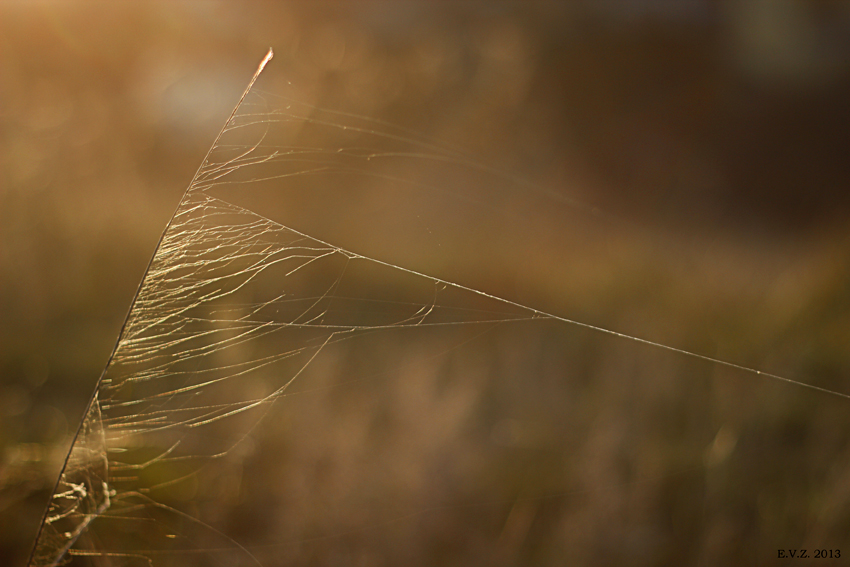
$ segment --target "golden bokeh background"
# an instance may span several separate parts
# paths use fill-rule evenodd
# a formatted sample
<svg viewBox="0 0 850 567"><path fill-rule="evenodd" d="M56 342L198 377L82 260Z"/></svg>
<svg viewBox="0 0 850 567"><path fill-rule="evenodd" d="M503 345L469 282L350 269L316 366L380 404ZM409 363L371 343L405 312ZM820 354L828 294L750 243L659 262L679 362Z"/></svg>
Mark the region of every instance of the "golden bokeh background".
<svg viewBox="0 0 850 567"><path fill-rule="evenodd" d="M464 3L436 2L104 2L66 1L3 2L0 15L0 561L22 566L87 399L109 354L161 230L269 45L276 51L261 87L337 115L340 125L369 116L375 129L438 141L470 157L460 168L415 158L395 173L425 189L401 192L392 182L283 191L269 206L281 222L328 242L562 316L850 394L849 258L850 6L838 0ZM482 355L509 375L529 380L513 390L507 377L489 385L516 406L486 405L488 440L537 452L525 470L509 460L479 480L497 503L480 518L429 516L393 531L383 562L592 565L774 564L778 548L839 549L850 555L850 438L849 401L586 331L552 327L528 329L519 348L496 337ZM387 405L402 404L410 420L399 422L399 484L443 494L439 476L424 477L429 465L475 453L477 438L466 434L478 394L396 384L383 393ZM298 423L305 433L283 478L332 489L342 462L356 463L351 432L359 422L330 394L303 402L313 412ZM277 518L304 539L292 563L329 564L336 560L305 543L310 535ZM381 556L359 551L353 535L349 564L381 564ZM535 429L534 412L563 416L558 427ZM259 477L276 477L274 459L253 464ZM545 500L523 499L523 490L556 495ZM302 142L332 149L335 140L316 138ZM362 537L379 541L380 525ZM266 436L278 435L270 419Z"/></svg>

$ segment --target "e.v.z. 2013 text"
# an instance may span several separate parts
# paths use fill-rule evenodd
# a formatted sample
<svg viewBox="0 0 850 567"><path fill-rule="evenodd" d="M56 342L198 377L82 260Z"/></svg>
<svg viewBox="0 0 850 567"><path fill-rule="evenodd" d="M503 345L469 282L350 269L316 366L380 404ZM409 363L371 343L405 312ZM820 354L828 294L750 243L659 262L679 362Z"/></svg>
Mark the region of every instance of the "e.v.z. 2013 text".
<svg viewBox="0 0 850 567"><path fill-rule="evenodd" d="M778 552L778 558L782 559L789 558L798 558L802 559L811 558L840 558L841 554L840 550L836 549L831 550L827 549L816 549L811 552L806 549L780 549Z"/></svg>

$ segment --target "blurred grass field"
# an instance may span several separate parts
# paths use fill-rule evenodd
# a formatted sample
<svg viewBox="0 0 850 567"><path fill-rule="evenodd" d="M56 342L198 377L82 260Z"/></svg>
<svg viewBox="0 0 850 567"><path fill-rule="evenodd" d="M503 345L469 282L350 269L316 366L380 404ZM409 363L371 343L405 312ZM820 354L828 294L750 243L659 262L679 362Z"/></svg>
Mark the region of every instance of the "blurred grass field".
<svg viewBox="0 0 850 567"><path fill-rule="evenodd" d="M287 225L334 244L558 315L849 394L848 179L850 12L843 2L685 2L466 4L399 3L306 4L188 2L112 3L69 1L2 4L0 18L0 558L8 565L23 565L73 434L161 231L266 48L276 49L266 89L324 109L381 120L461 150L482 168L455 168L412 159L395 173L431 189L402 191L388 182L287 189L265 204ZM548 322L449 340L469 346L456 354L437 338L393 336L339 350L305 376L255 436L256 450L198 505L243 538L290 543L267 553L264 564L453 564L595 565L774 564L778 548L845 549L850 521L848 400L720 367L579 328ZM346 380L392 366L394 379ZM334 140L307 140L331 150ZM177 491L175 502L197 498Z"/></svg>

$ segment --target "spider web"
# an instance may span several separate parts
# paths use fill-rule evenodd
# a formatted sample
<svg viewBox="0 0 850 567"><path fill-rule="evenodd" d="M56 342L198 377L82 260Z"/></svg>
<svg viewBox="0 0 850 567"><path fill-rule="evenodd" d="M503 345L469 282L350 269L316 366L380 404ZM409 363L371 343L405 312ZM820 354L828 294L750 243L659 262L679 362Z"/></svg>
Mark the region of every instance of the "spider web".
<svg viewBox="0 0 850 567"><path fill-rule="evenodd" d="M268 142L268 127L276 122L296 119L293 115L256 114L257 102L241 101L176 210L145 275L114 351L74 442L38 537L30 565L39 566L89 560L131 565L185 563L181 552L212 556L196 561L228 564L256 562L251 553L217 529L167 503L169 490L179 493L181 484L196 482L203 471L233 454L267 410L316 359L337 343L388 330L498 323L534 319L535 313L497 303L497 309L456 307L444 281L407 272L406 276L419 282L395 298L371 297L356 283L395 270L288 228L254 212L214 196L211 190L220 186L261 181L340 167L332 161L316 162L317 151L307 148L281 148ZM256 170L269 165L294 169L266 177ZM238 138L260 139L254 146L229 141L234 132ZM248 181L235 181L236 174L249 169ZM235 553L235 560L225 560L222 545ZM208 548L199 542L218 541L218 546ZM353 264L373 263L364 270Z"/></svg>
<svg viewBox="0 0 850 567"><path fill-rule="evenodd" d="M545 322L603 332L739 370L761 372L553 315L353 252L296 231L259 212L265 194L289 178L318 183L332 176L416 184L369 165L382 158L415 159L472 166L460 153L419 139L414 150L396 148L393 143L409 146L413 140L404 134L380 133L366 126L315 117L308 108L253 88L254 82L271 56L269 52L182 199L160 241L73 444L36 541L30 565L272 565L295 560L304 541L322 541L330 532L343 539L363 525L386 529L401 519L426 515L434 502L404 502L404 488L396 486L379 498L362 487L346 487L346 498L361 491L356 508L364 514L327 527L295 527L270 515L261 522L238 515L247 498L238 486L245 464L256 456L260 424L287 418L284 411L269 412L292 396L319 389L347 392L336 403L358 408L378 394L368 388L373 381L400 381L444 362L463 349L467 358L481 355L474 342L499 339L504 328L538 329ZM361 145L330 149L325 146L291 145L291 129L306 123L314 127L381 137L392 149ZM460 409L453 423L462 425L471 405L469 389L485 387L480 379L448 395ZM508 421L497 428L508 445L533 436ZM515 493L499 502L510 502L508 519L523 516ZM449 506L492 509L460 497ZM259 490L263 497L279 504L280 494ZM356 358L370 352L380 353L378 361ZM456 371L469 376L477 373L466 366ZM270 431L294 425L277 423ZM350 392L339 385L357 385Z"/></svg>

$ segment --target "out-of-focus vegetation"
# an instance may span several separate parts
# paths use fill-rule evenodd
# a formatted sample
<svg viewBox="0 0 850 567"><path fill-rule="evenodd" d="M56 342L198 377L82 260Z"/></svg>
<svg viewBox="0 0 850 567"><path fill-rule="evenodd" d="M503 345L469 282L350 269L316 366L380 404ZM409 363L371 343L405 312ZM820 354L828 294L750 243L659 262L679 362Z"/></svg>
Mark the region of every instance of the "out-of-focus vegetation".
<svg viewBox="0 0 850 567"><path fill-rule="evenodd" d="M72 437L158 237L184 189L268 46L275 47L274 75L264 87L316 106L389 122L460 149L484 167L508 172L491 188L478 177L415 159L402 173L444 193L397 191L389 184L279 196L278 220L323 240L560 315L850 394L848 255L850 88L850 11L842 1L729 2L414 3L292 4L191 2L111 3L68 0L0 5L0 547L3 564L23 565ZM373 351L341 354L356 377L406 351L398 379L341 386L321 382L320 371L264 423L254 442L287 450L245 456L244 472L221 497L221 523L247 539L294 542L276 556L295 563L418 564L472 563L605 565L772 564L778 548L838 548L848 555L850 463L848 401L567 326L547 323L509 334L492 333L440 369L433 356L445 353L424 339L419 352L388 340ZM483 382L463 365L491 370ZM466 377L445 385L442 376Z"/></svg>

